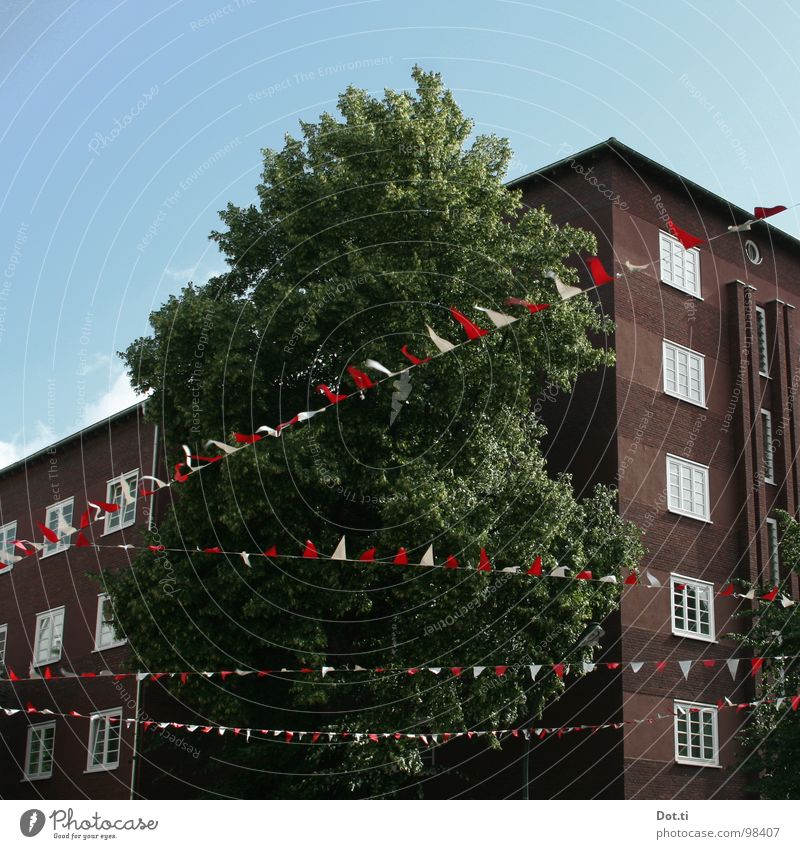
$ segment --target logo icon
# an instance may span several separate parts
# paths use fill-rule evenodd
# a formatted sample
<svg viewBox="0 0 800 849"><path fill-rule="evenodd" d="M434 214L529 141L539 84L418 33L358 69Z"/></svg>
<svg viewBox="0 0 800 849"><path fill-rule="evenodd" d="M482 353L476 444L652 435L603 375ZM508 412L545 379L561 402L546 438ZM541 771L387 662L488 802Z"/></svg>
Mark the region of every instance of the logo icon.
<svg viewBox="0 0 800 849"><path fill-rule="evenodd" d="M31 837L38 835L45 825L45 815L41 810L35 809L30 809L22 814L20 818L20 828L21 832L24 836Z"/></svg>

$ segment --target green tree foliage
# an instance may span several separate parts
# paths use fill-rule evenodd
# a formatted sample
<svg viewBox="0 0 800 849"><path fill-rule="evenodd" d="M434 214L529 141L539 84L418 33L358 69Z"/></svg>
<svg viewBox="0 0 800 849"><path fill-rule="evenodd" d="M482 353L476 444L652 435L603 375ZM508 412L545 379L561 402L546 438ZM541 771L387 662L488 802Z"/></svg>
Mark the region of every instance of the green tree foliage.
<svg viewBox="0 0 800 849"><path fill-rule="evenodd" d="M464 336L446 309L453 305L483 324L473 304L499 309L510 295L555 305L408 373L410 384L385 384L206 470L178 486L157 540L167 546L301 552L307 537L328 554L345 534L351 558L376 545L383 558L405 546L413 563L433 543L439 563L449 554L474 567L483 546L493 557L494 574L384 565L257 558L248 569L239 558L208 555L169 556L170 592L164 592L165 559L147 554L109 580L119 620L146 669L276 669L301 666L438 667L560 661L589 621L606 615L618 602L618 589L608 584L521 578L498 571L543 556L545 567L591 568L598 577L639 563L640 533L617 518L613 492L599 488L585 503L575 500L568 477L549 478L539 444L544 430L531 413L532 401L549 383L568 390L580 373L614 362L604 340L610 326L586 296L560 302L546 269L578 282L566 260L596 247L591 233L555 225L544 209L529 209L502 183L511 152L505 139L477 136L437 75L415 70L416 93L387 91L381 100L351 87L339 99L340 118L325 114L277 151L266 150L257 204L223 210L224 230L211 234L228 259L231 270L201 286L190 285L151 316L152 334L133 343L124 356L137 389L153 392L148 407L178 460L182 442L207 455L204 438L224 439L323 405L318 384L350 390L345 368L373 358L396 370L407 364L398 350L404 345L419 356L434 355L424 324L456 342ZM532 687L529 674L509 672L506 676L336 675L192 682L180 694L215 722L239 726L417 732L506 726L538 711L564 688L551 674ZM322 747L224 738L226 760L245 767L224 791L243 796L361 796L408 792L425 766L415 742ZM408 395L391 425L394 394Z"/></svg>
<svg viewBox="0 0 800 849"><path fill-rule="evenodd" d="M753 788L764 799L797 799L800 795L800 774L796 766L800 760L800 723L787 700L780 707L774 704L764 704L754 709L741 736L747 752L745 766L753 775ZM756 657L786 657L782 660L766 661L757 698L774 699L800 692L800 666L796 658L800 655L800 614L798 605L784 607L778 603L759 603L752 614L752 627L742 641ZM780 539L780 556L783 579L780 591L787 596L791 596L791 575L800 571L800 522L784 511L777 511ZM758 593L764 593L773 588L765 585Z"/></svg>

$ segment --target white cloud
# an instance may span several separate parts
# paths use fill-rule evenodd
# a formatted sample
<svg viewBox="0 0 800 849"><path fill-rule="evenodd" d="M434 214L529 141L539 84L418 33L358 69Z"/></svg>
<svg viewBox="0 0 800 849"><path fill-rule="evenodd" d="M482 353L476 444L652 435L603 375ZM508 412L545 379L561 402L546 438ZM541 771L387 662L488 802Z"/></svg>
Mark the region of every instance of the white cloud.
<svg viewBox="0 0 800 849"><path fill-rule="evenodd" d="M205 266L201 262L192 266L184 268L177 268L167 267L164 271L164 275L174 281L183 285L187 284L191 281L202 286L206 283L213 277L218 276L224 273L223 269Z"/></svg>
<svg viewBox="0 0 800 849"><path fill-rule="evenodd" d="M36 420L33 426L31 438L27 441L21 433L14 434L9 442L0 440L0 469L12 464L26 456L38 451L57 440L57 436L53 430L40 420Z"/></svg>
<svg viewBox="0 0 800 849"><path fill-rule="evenodd" d="M83 412L82 428L88 426L106 418L140 401L144 400L145 396L137 394L131 385L128 376L125 372L120 372L114 378L107 391L100 396L95 402L87 404Z"/></svg>

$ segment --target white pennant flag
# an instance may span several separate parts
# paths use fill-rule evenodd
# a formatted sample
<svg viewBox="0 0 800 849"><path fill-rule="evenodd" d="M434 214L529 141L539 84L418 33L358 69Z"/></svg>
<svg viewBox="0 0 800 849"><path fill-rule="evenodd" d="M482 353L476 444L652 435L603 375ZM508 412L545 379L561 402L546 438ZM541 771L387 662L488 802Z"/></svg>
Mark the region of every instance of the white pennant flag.
<svg viewBox="0 0 800 849"><path fill-rule="evenodd" d="M644 664L643 662L631 662L630 665L631 669L634 673L638 673L640 671Z"/></svg>
<svg viewBox="0 0 800 849"><path fill-rule="evenodd" d="M312 418L317 414L325 412L327 408L326 407L315 410L301 412L297 414L297 418L298 422L306 421Z"/></svg>
<svg viewBox="0 0 800 849"><path fill-rule="evenodd" d="M684 661L680 661L678 662L685 679L689 680L688 679L688 675L690 671L692 665L692 661L686 660Z"/></svg>
<svg viewBox="0 0 800 849"><path fill-rule="evenodd" d="M739 225L731 225L727 228L729 232L746 232L751 230L751 226L756 220L748 220L743 223Z"/></svg>
<svg viewBox="0 0 800 849"><path fill-rule="evenodd" d="M63 513L59 512L58 516L57 529L59 533L63 538L77 532L77 529L67 523L64 518Z"/></svg>
<svg viewBox="0 0 800 849"><path fill-rule="evenodd" d="M342 536L336 548L332 554L330 559L335 560L347 560L346 544L345 537L346 536Z"/></svg>
<svg viewBox="0 0 800 849"><path fill-rule="evenodd" d="M647 572L646 576L651 586L655 587L659 587L663 584L653 575L649 572Z"/></svg>
<svg viewBox="0 0 800 849"><path fill-rule="evenodd" d="M577 295L582 294L582 290L580 288L563 283L557 273L549 269L545 274L546 277L554 281L556 285L557 291L562 300L566 300Z"/></svg>
<svg viewBox="0 0 800 849"><path fill-rule="evenodd" d="M323 678L325 677L328 672L332 672L336 670L334 669L336 668L327 666L322 666L321 670L321 674Z"/></svg>
<svg viewBox="0 0 800 849"><path fill-rule="evenodd" d="M755 595L755 588L751 588L749 591L743 594L737 594L738 597L744 599L753 600Z"/></svg>
<svg viewBox="0 0 800 849"><path fill-rule="evenodd" d="M592 662L585 662L585 660L582 664L582 668L584 673L589 673L594 672L596 668L596 664Z"/></svg>
<svg viewBox="0 0 800 849"><path fill-rule="evenodd" d="M567 567L563 566L558 566L553 569L549 574L550 578L551 577L565 578L566 576Z"/></svg>
<svg viewBox="0 0 800 849"><path fill-rule="evenodd" d="M780 602L782 607L786 608L795 604L793 600L785 595L781 595Z"/></svg>
<svg viewBox="0 0 800 849"><path fill-rule="evenodd" d="M438 667L428 667L428 671L436 675L440 674L442 668Z"/></svg>
<svg viewBox="0 0 800 849"><path fill-rule="evenodd" d="M486 667L484 666L476 666L474 667L473 668L474 678L477 678L484 671Z"/></svg>
<svg viewBox="0 0 800 849"><path fill-rule="evenodd" d="M269 436L276 437L280 436L277 430L268 426L264 425L259 427L256 431L256 433L265 433Z"/></svg>
<svg viewBox="0 0 800 849"><path fill-rule="evenodd" d="M141 481L149 480L154 482L157 490L164 488L169 486L169 484L153 476L146 475L141 477Z"/></svg>
<svg viewBox="0 0 800 849"><path fill-rule="evenodd" d="M501 328L519 320L518 318L486 308L475 305L475 309L485 313L496 327Z"/></svg>
<svg viewBox="0 0 800 849"><path fill-rule="evenodd" d="M599 582L613 583L617 583L617 578L613 575L607 575L599 578Z"/></svg>
<svg viewBox="0 0 800 849"><path fill-rule="evenodd" d="M243 551L240 552L240 556L244 563L247 567L251 567L250 556L248 552Z"/></svg>
<svg viewBox="0 0 800 849"><path fill-rule="evenodd" d="M450 342L438 336L430 326L426 325L430 337L434 344L440 352L445 353L453 350L456 346Z"/></svg>
<svg viewBox="0 0 800 849"><path fill-rule="evenodd" d="M136 680L139 681L143 681L145 680L149 677L150 673L145 671L143 672L137 672L136 675Z"/></svg>
<svg viewBox="0 0 800 849"><path fill-rule="evenodd" d="M507 573L518 573L519 571L519 567L515 566L508 566L510 567L505 567L499 570L502 572Z"/></svg>
<svg viewBox="0 0 800 849"><path fill-rule="evenodd" d="M241 449L239 447L230 445L220 441L212 440L208 440L206 443L206 447L213 446L219 449L225 454L231 454L236 452Z"/></svg>
<svg viewBox="0 0 800 849"><path fill-rule="evenodd" d="M250 742L251 731L248 727L246 730L246 742Z"/></svg>
<svg viewBox="0 0 800 849"><path fill-rule="evenodd" d="M651 263L640 265L634 264L627 260L624 263L629 272L633 273L646 271L650 267Z"/></svg>
<svg viewBox="0 0 800 849"><path fill-rule="evenodd" d="M533 664L529 666L532 679L534 682L539 672L542 668L542 665Z"/></svg>
<svg viewBox="0 0 800 849"><path fill-rule="evenodd" d="M433 547L434 546L430 545L424 554L420 561L420 565L427 566L435 566L434 553Z"/></svg>
<svg viewBox="0 0 800 849"><path fill-rule="evenodd" d="M367 359L365 362L365 366L386 374L388 376L394 376L395 373L391 371L379 362L373 359Z"/></svg>
<svg viewBox="0 0 800 849"><path fill-rule="evenodd" d="M727 666L732 678L735 679L737 672L739 663L739 659L728 659L726 662Z"/></svg>

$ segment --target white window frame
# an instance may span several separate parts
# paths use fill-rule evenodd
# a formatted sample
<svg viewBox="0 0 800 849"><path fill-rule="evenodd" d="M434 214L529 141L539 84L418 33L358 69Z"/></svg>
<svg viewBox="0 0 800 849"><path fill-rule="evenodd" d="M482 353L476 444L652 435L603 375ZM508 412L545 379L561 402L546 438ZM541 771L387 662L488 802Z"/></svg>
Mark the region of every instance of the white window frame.
<svg viewBox="0 0 800 849"><path fill-rule="evenodd" d="M775 461L773 448L772 427L772 417L770 411L762 408L761 411L762 439L764 456L764 466L763 470L765 483L775 484Z"/></svg>
<svg viewBox="0 0 800 849"><path fill-rule="evenodd" d="M704 355L664 338L662 348L663 390L665 394L687 402L694 405L706 408L705 378L704 369ZM678 373L678 357L681 353L685 355L687 360L686 369L686 384L687 394L682 394ZM675 389L668 388L667 371L668 353L671 348L675 355ZM690 374L693 360L695 360L698 373L699 389L699 399L691 398L691 381Z"/></svg>
<svg viewBox="0 0 800 849"><path fill-rule="evenodd" d="M139 470L135 469L107 481L106 502L118 504L119 510L105 514L103 536L131 526L136 523L137 495ZM132 480L132 486L128 485L129 492L132 494L133 500L132 504L126 504L122 490ZM113 495L112 490L115 485L121 486L119 496ZM130 509L130 516L126 521L125 514Z"/></svg>
<svg viewBox="0 0 800 849"><path fill-rule="evenodd" d="M780 585L780 563L778 533L778 523L776 519L767 517L766 521L768 540L768 550L770 570L770 577L773 587Z"/></svg>
<svg viewBox="0 0 800 849"><path fill-rule="evenodd" d="M122 743L122 709L112 709L91 714L90 722L86 772L101 772L110 771L117 768L120 762ZM117 744L116 759L112 761L108 760L109 728L115 728L117 732ZM98 734L102 726L103 730L103 749L102 760L99 764L93 762L93 756ZM118 721L113 724L109 721L111 717L116 717Z"/></svg>
<svg viewBox="0 0 800 849"><path fill-rule="evenodd" d="M14 565L12 562L8 562L2 558L3 553L7 554L11 558L16 556L13 543L17 535L17 522L15 520L0 526L0 572L10 571Z"/></svg>
<svg viewBox="0 0 800 849"><path fill-rule="evenodd" d="M63 645L63 636L65 620L65 607L61 606L37 614L32 666L47 666L60 660L62 655ZM53 618L61 612L61 624L59 632L57 636L54 627L52 633L49 639L51 651L49 659L43 661L38 659L42 645L42 629L44 620L49 617ZM57 645L58 652L57 656L52 656L52 648Z"/></svg>
<svg viewBox="0 0 800 849"><path fill-rule="evenodd" d="M47 722L30 725L28 729L26 745L24 768L24 775L26 780L33 781L48 779L52 777L54 758L56 727L56 721ZM43 740L39 740L39 748L37 770L32 773L30 761L33 741L35 736L42 735L52 728L52 733L50 753L50 767L48 772L41 769L45 749Z"/></svg>
<svg viewBox="0 0 800 849"><path fill-rule="evenodd" d="M670 577L670 602L672 633L676 636L708 642L716 642L715 620L714 613L714 584L709 582L687 577L673 573ZM678 626L678 612L674 594L680 592L684 611L684 621L688 620L689 597L687 591L691 586L695 591L695 598L701 591L706 597L708 613L709 633L705 634L698 630L694 631L688 628ZM699 615L699 598L697 604L697 623L699 628L700 624ZM676 584L684 584L684 590L677 590Z"/></svg>
<svg viewBox="0 0 800 849"><path fill-rule="evenodd" d="M110 628L110 638L108 629L103 628L104 623L103 615L103 611L105 603L110 601L110 597L108 593L100 593L98 597L96 626L95 637L95 651L102 651L118 647L123 645L127 642L125 638L119 639L115 636L113 625Z"/></svg>
<svg viewBox="0 0 800 849"><path fill-rule="evenodd" d="M767 344L767 336L766 313L764 307L755 306L756 320L756 326L757 348L759 360L759 374L764 377L769 377L769 364Z"/></svg>
<svg viewBox="0 0 800 849"><path fill-rule="evenodd" d="M7 648L8 624L6 623L0 625L0 672L4 673L6 668L5 663Z"/></svg>
<svg viewBox="0 0 800 849"><path fill-rule="evenodd" d="M685 249L678 239L664 231L659 231L659 260L660 278L663 283L701 300L701 296L700 253L696 247L689 250ZM680 260L683 280L685 281L687 265L692 264L696 283L696 287L693 289L676 281L675 268L676 260Z"/></svg>
<svg viewBox="0 0 800 849"><path fill-rule="evenodd" d="M710 523L709 467L675 455L666 454L666 475L667 507L669 512ZM670 463L677 463L686 468L691 474L692 497L694 501L695 487L695 473L700 472L704 473L703 494L705 513L701 514L685 509L681 506L674 506L671 493L670 468ZM684 469L679 469L679 497L682 504L683 478Z"/></svg>
<svg viewBox="0 0 800 849"><path fill-rule="evenodd" d="M69 519L64 519L66 523L71 526L74 516L74 498L70 497L50 505L46 508L46 516L45 525L59 536L59 540L55 543L45 540L44 547L40 553L40 557L43 558L57 554L68 549L71 544L71 535L65 536L61 536L58 528L58 516L63 516L66 506L70 507Z"/></svg>
<svg viewBox="0 0 800 849"><path fill-rule="evenodd" d="M674 723L674 747L676 763L686 765L719 767L719 746L718 709L715 705L675 700L674 705L675 718ZM690 746L691 733L691 722L693 717L701 717L701 736L704 732L702 728L702 718L707 714L711 716L711 747L713 754L709 759L703 755L697 757L690 755L680 755L679 736L681 720L685 718L686 724L687 746ZM691 708L699 708L700 712L692 712ZM701 749L704 750L703 740L701 737Z"/></svg>

